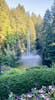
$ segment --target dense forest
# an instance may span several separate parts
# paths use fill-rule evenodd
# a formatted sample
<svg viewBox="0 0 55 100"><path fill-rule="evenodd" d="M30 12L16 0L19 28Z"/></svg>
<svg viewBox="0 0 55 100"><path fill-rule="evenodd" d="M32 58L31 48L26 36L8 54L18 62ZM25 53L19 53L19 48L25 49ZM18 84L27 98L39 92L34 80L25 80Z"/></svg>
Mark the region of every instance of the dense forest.
<svg viewBox="0 0 55 100"><path fill-rule="evenodd" d="M43 18L39 15L40 16L36 16L33 12L31 15L27 12L26 12L24 7L23 6L19 4L16 8L12 9L9 9L9 8L5 0L0 0L0 62L1 66L4 62L4 64L7 64L11 66L16 66L17 62L18 58L19 60L19 55L26 50L27 39L27 35L28 31L30 31L31 45L31 51L33 48L37 50L41 49L42 51L40 52L44 52L45 58L50 59L54 62L55 62L55 0L52 7L51 6L51 10L47 9L45 14ZM12 62L14 61L14 60L15 59L14 65Z"/></svg>
<svg viewBox="0 0 55 100"><path fill-rule="evenodd" d="M34 41L36 37L36 33L35 26L37 24L41 24L42 23L42 19L41 16L36 16L33 12L31 16L26 12L25 11L24 7L20 5L17 5L19 6L15 8L10 10L8 6L5 1L6 0L1 0L0 3L0 33L1 37L0 35L1 41L0 40L1 43L0 44L5 40L7 35L10 35L8 36L13 35L16 33L21 41L22 43L21 43L23 46L22 42L23 43L25 43L27 39L27 35L28 29L29 28L31 36L31 41Z"/></svg>

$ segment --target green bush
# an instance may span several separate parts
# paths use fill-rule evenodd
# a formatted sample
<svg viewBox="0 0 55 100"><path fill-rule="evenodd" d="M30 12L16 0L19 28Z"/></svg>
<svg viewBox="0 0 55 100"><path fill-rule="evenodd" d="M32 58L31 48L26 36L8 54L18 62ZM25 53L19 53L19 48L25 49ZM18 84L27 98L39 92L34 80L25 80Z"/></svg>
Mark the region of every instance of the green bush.
<svg viewBox="0 0 55 100"><path fill-rule="evenodd" d="M21 52L21 48L19 46L19 42L18 35L15 33L10 36L7 32L6 38L3 42L3 43L0 49L0 66L4 65L12 67L17 67L20 63Z"/></svg>
<svg viewBox="0 0 55 100"><path fill-rule="evenodd" d="M15 71L11 70L11 72L4 73L4 74L0 76L0 96L1 98L6 97L7 97L10 91L11 91L16 94L21 94L29 91L29 89L30 91L32 87L33 88L35 83L39 84L38 85L38 89L39 88L43 85L48 85L55 84L55 68L50 68L52 69L46 68L38 68L40 69L34 68L33 69L31 68L26 70L22 72L21 72L18 70L13 70ZM3 98L2 100L4 100Z"/></svg>

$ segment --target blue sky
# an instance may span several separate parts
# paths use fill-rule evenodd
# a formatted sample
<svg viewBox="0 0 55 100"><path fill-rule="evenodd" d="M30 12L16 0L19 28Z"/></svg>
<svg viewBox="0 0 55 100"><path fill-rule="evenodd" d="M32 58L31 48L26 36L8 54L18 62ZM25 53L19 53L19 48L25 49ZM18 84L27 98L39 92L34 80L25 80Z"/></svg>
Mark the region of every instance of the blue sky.
<svg viewBox="0 0 55 100"><path fill-rule="evenodd" d="M31 14L33 12L37 15L41 14L39 15L43 16L47 8L49 8L50 9L54 1L55 0L6 0L8 5L9 5L10 8L14 8L19 4L24 5L24 9L25 8L27 12L28 10Z"/></svg>

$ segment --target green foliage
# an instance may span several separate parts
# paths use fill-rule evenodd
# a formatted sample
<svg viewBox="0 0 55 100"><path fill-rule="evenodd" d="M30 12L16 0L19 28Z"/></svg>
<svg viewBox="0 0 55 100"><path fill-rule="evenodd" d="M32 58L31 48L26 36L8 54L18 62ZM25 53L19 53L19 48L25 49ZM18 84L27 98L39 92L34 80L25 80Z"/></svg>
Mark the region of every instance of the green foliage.
<svg viewBox="0 0 55 100"><path fill-rule="evenodd" d="M27 69L27 70L20 73L17 69L17 71L13 70L15 71L12 70L12 71L8 73L9 72L5 73L3 74L5 75L1 75L0 78L0 89L1 93L0 91L0 97L6 97L10 91L11 91L16 94L21 94L27 92L29 92L27 91L34 87L34 84L37 83L38 84L38 88L39 88L43 85L47 85L46 86L48 85L55 84L55 68L50 68L52 69L46 68L38 68L40 69L34 68L33 69L31 68L29 69Z"/></svg>
<svg viewBox="0 0 55 100"><path fill-rule="evenodd" d="M0 67L2 65L3 59L1 52L0 55Z"/></svg>
<svg viewBox="0 0 55 100"><path fill-rule="evenodd" d="M15 100L15 95L11 92L9 95L8 100Z"/></svg>
<svg viewBox="0 0 55 100"><path fill-rule="evenodd" d="M6 39L5 39L3 44L1 48L1 57L0 55L1 62L3 65L12 66L10 67L15 67L19 65L19 60L21 55L21 51L19 45L18 39L18 35L16 34L11 35L11 36L8 34L7 33Z"/></svg>
<svg viewBox="0 0 55 100"><path fill-rule="evenodd" d="M19 63L20 55L20 51L19 48L17 52L13 51L15 52L11 51L10 50L11 53L10 54L2 55L1 58L1 63L2 65L6 65L12 67L17 67L18 66L20 62ZM14 53L15 53L15 54L14 55Z"/></svg>
<svg viewBox="0 0 55 100"><path fill-rule="evenodd" d="M47 10L44 16L43 23L40 31L38 32L40 32L40 36L38 36L39 39L43 49L42 53L43 51L45 54L44 59L49 59L53 62L55 62L55 1L52 7L51 11Z"/></svg>
<svg viewBox="0 0 55 100"><path fill-rule="evenodd" d="M4 45L5 45L9 44L11 48L15 46L19 38L18 39L18 34L16 33L11 34L7 33L7 34L4 41Z"/></svg>
<svg viewBox="0 0 55 100"><path fill-rule="evenodd" d="M16 55L10 54L12 55L7 55L5 56L3 61L4 65L6 65L12 67L17 67L19 64L20 63L19 60Z"/></svg>

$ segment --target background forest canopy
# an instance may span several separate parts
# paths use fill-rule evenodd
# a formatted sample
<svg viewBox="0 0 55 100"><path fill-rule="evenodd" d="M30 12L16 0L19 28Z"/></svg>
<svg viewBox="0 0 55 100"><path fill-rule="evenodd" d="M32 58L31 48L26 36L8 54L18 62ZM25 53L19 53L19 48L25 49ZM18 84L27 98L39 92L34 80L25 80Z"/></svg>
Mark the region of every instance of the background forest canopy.
<svg viewBox="0 0 55 100"><path fill-rule="evenodd" d="M31 37L31 44L33 40L34 41L36 37L36 32L35 28L36 24L37 24L41 25L42 21L42 19L40 15L38 16L36 16L33 12L31 16L25 11L24 7L19 4L16 8L12 9L9 9L9 8L6 2L4 1L6 0L0 0L0 41L1 39L0 44L4 41L5 38L6 40L6 36L9 35L10 36L15 34L15 32L17 36L18 34L18 37L21 41L22 47L23 46L25 45L23 44L22 43L26 43L27 38L28 26L30 31ZM23 48L24 50L24 47Z"/></svg>
<svg viewBox="0 0 55 100"><path fill-rule="evenodd" d="M45 14L43 18L39 15L40 16L36 16L33 12L31 15L26 12L24 7L19 4L16 8L10 9L9 8L5 0L0 0L0 51L1 51L0 53L3 53L5 55L9 54L7 53L11 54L12 52L13 56L17 55L16 56L20 54L20 50L19 49L19 54L16 54L18 46L19 46L22 52L26 50L27 42L27 36L28 30L30 31L31 45L31 49L32 51L34 47L37 51L38 50L40 49L40 45L42 46L43 50L44 51L45 49L45 54L44 52L45 57L45 58L52 59L50 60L55 61L55 55L54 57L55 53L55 0L54 0L53 7L52 5L51 10L47 9ZM39 41L36 40L39 39ZM38 43L39 45L37 45ZM18 45L19 44L21 45Z"/></svg>

